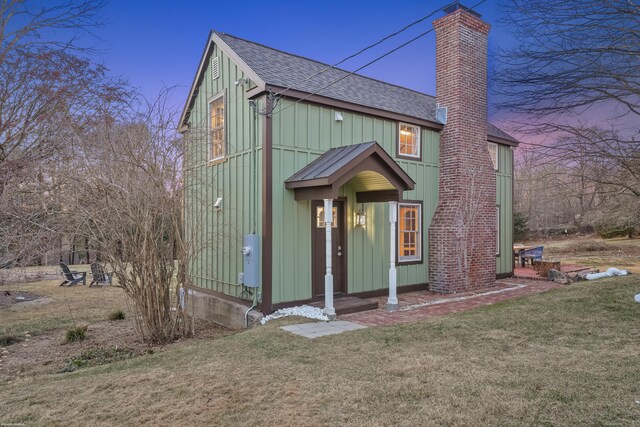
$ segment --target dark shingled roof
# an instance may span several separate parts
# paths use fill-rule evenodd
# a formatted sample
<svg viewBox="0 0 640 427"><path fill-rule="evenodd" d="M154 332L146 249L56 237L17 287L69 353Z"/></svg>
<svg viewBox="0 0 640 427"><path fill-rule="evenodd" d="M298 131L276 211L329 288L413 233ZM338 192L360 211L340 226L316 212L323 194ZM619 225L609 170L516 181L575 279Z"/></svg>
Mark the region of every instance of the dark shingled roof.
<svg viewBox="0 0 640 427"><path fill-rule="evenodd" d="M329 65L296 55L284 52L256 43L223 33L215 33L267 84L289 88L309 93L313 93L335 99L430 121L438 123L435 117L436 102L433 96L356 74L352 74L342 69L332 68L310 79L305 79L326 69ZM488 128L488 135L517 143L516 139L489 123ZM340 78L344 78L331 86L326 87Z"/></svg>

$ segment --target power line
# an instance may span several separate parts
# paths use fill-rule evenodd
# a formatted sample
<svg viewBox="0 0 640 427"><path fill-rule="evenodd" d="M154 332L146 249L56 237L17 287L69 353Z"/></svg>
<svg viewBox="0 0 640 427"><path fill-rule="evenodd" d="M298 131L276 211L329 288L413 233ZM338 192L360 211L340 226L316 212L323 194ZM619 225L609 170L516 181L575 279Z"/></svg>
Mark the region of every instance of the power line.
<svg viewBox="0 0 640 427"><path fill-rule="evenodd" d="M275 93L274 96L278 96L289 90L293 87L305 82L327 71L335 68L341 64L379 45L385 41L396 36L431 17L435 14L457 3L459 1L457 0L444 6L413 22L407 25L401 29L393 33L386 36L374 43L345 58L334 64L330 65L316 73L309 76L288 86L288 87Z"/></svg>
<svg viewBox="0 0 640 427"><path fill-rule="evenodd" d="M293 106L317 94L341 81L363 69L386 57L413 42L434 31L435 29L431 28L406 42L391 50L376 58L362 66L348 73L332 82L313 92L308 94L284 108L274 112L274 110L280 100L283 96L282 93L289 89L289 88L277 93L269 94L275 99L273 108L271 110L271 114L280 113ZM488 0L481 0L468 9L470 12L480 5L486 2ZM431 15L457 2L455 2L434 11ZM333 66L326 68L329 69L333 68ZM367 49L366 47L363 51Z"/></svg>

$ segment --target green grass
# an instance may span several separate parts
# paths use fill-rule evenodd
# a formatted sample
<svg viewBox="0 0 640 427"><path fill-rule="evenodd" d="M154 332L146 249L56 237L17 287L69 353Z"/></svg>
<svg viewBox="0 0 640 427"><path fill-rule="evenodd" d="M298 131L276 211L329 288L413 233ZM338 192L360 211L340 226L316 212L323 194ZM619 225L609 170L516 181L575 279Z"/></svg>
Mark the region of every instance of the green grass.
<svg viewBox="0 0 640 427"><path fill-rule="evenodd" d="M114 321L123 320L125 319L125 313L123 310L119 309L118 309L111 312L108 317L108 320Z"/></svg>
<svg viewBox="0 0 640 427"><path fill-rule="evenodd" d="M17 343L21 341L21 337L19 337L13 334L0 334L0 347L8 346Z"/></svg>
<svg viewBox="0 0 640 427"><path fill-rule="evenodd" d="M640 353L640 306L632 298L640 289L640 281L636 275L578 284L453 315L399 326L366 329L310 340L283 331L278 327L297 320L288 319L220 339L193 341L162 352L81 369L74 372L0 383L0 423L98 425L129 424L244 425L248 424L313 425L634 425L640 420L640 371L637 360Z"/></svg>
<svg viewBox="0 0 640 427"><path fill-rule="evenodd" d="M69 343L78 341L82 341L86 339L86 335L88 327L85 324L80 326L75 326L67 331L65 335L65 342Z"/></svg>

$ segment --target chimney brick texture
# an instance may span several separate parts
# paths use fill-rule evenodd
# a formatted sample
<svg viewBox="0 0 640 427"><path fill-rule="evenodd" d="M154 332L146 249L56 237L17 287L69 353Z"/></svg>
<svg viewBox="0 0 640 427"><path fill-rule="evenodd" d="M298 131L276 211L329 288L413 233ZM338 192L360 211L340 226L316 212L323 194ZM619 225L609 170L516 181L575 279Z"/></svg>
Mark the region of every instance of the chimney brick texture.
<svg viewBox="0 0 640 427"><path fill-rule="evenodd" d="M440 136L439 199L429 230L429 285L431 290L446 293L452 293L486 288L494 285L496 277L496 180L494 168L487 147L487 36L491 26L469 12L459 9L433 22L436 33L436 99L439 104L447 107L447 122Z"/></svg>

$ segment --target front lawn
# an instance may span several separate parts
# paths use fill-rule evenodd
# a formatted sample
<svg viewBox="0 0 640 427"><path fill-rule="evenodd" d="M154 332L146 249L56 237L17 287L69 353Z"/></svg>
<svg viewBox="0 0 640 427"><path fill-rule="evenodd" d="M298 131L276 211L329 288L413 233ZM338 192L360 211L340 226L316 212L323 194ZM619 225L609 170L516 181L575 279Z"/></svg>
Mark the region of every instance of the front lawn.
<svg viewBox="0 0 640 427"><path fill-rule="evenodd" d="M583 283L458 314L401 326L367 329L310 340L281 331L278 327L295 320L289 319L218 339L192 340L156 353L61 374L37 374L0 380L0 423L87 425L139 424L210 425L258 424L263 425L518 425L630 425L640 421L640 305L632 299L640 290L640 280L636 275Z"/></svg>

